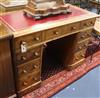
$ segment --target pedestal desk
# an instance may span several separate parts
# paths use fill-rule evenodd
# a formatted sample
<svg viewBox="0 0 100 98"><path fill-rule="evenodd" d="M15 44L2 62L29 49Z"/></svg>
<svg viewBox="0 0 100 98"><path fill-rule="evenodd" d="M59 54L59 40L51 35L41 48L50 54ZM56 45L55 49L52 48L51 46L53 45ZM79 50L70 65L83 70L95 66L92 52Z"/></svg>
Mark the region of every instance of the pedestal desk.
<svg viewBox="0 0 100 98"><path fill-rule="evenodd" d="M39 20L35 20L31 18L26 18L28 17L24 16L22 11L19 11L6 14L1 16L1 19L4 24L11 30L12 30L13 38L12 44L13 62L15 72L16 82L16 86L18 95L21 96L39 87L40 87L42 81L41 80L42 62L46 60L42 58L43 54L43 50L44 52L47 46L48 48L48 43L54 41L54 45L53 43L50 48L52 52L54 48L56 53L57 52L59 60L63 63L62 64L66 70L71 70L75 68L83 63L85 59L85 53L91 38L91 34L96 18L98 15L87 11L77 7L70 5L70 9L73 10L71 14L62 15L58 15L49 17Z"/></svg>

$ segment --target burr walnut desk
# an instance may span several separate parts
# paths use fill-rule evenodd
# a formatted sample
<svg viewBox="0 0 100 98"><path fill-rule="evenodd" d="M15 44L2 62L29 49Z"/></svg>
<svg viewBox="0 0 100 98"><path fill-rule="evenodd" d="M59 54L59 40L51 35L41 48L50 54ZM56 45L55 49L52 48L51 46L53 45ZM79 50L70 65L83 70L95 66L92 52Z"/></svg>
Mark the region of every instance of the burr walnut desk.
<svg viewBox="0 0 100 98"><path fill-rule="evenodd" d="M56 53L57 50L59 59L66 70L71 70L75 68L84 62L86 50L91 37L91 34L96 18L98 15L87 11L77 7L70 5L70 9L72 10L72 14L60 15L50 17L40 20L35 20L31 18L26 18L28 17L24 16L22 11L19 11L11 13L6 14L2 16L1 17L2 22L11 30L12 30L13 38L12 44L13 62L15 72L16 82L16 86L18 95L21 96L39 87L41 83L42 62L43 60L42 55L43 57L43 51L48 47L48 43L51 42L58 43L56 44L52 44L51 47L55 47L51 50L52 52L54 48ZM46 45L47 43L47 47Z"/></svg>

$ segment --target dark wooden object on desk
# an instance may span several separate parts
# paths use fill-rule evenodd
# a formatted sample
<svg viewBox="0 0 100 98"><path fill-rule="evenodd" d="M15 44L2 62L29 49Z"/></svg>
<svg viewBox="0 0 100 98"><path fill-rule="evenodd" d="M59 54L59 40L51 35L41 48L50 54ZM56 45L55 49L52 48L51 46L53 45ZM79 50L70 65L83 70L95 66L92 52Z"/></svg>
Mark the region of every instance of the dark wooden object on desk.
<svg viewBox="0 0 100 98"><path fill-rule="evenodd" d="M0 98L6 98L12 96L12 98L14 98L16 96L15 93L14 77L13 73L12 64L11 54L10 45L10 41L12 37L12 34L9 34L8 32L2 24L0 24Z"/></svg>

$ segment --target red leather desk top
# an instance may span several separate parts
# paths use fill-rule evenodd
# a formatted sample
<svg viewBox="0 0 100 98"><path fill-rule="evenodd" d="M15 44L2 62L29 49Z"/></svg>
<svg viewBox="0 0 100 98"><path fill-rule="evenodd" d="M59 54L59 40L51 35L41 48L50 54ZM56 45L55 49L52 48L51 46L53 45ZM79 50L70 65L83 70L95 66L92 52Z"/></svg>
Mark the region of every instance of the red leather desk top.
<svg viewBox="0 0 100 98"><path fill-rule="evenodd" d="M29 18L24 15L23 12L23 11L14 12L5 14L5 15L0 16L0 19L14 31L18 31L21 30L26 29L32 26L45 23L49 22L53 22L61 19L67 19L78 16L86 14L87 13L79 8L75 7L71 7L72 13L71 14L61 15L53 16L39 20L34 20L33 18Z"/></svg>

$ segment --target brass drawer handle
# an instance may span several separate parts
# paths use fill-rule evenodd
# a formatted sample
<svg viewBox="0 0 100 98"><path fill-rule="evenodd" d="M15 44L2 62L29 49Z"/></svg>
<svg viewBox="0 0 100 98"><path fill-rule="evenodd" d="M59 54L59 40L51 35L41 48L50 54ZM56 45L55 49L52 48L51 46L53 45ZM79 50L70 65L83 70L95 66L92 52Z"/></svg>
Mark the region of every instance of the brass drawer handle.
<svg viewBox="0 0 100 98"><path fill-rule="evenodd" d="M26 57L22 56L21 58L22 60L26 60Z"/></svg>
<svg viewBox="0 0 100 98"><path fill-rule="evenodd" d="M79 49L82 49L81 45L80 47L79 45Z"/></svg>
<svg viewBox="0 0 100 98"><path fill-rule="evenodd" d="M56 35L58 35L60 33L56 31L56 32L53 33Z"/></svg>
<svg viewBox="0 0 100 98"><path fill-rule="evenodd" d="M21 41L21 44L26 45L27 43L23 41Z"/></svg>
<svg viewBox="0 0 100 98"><path fill-rule="evenodd" d="M91 36L91 33L88 33L87 36Z"/></svg>
<svg viewBox="0 0 100 98"><path fill-rule="evenodd" d="M33 65L33 69L39 68L38 67L38 65Z"/></svg>
<svg viewBox="0 0 100 98"><path fill-rule="evenodd" d="M81 54L81 57L85 57L85 54Z"/></svg>
<svg viewBox="0 0 100 98"><path fill-rule="evenodd" d="M82 35L81 38L85 38L85 35Z"/></svg>
<svg viewBox="0 0 100 98"><path fill-rule="evenodd" d="M76 30L78 28L74 26L73 28L72 26L72 30Z"/></svg>
<svg viewBox="0 0 100 98"><path fill-rule="evenodd" d="M26 86L29 84L27 82L23 82L23 85Z"/></svg>
<svg viewBox="0 0 100 98"><path fill-rule="evenodd" d="M39 41L40 39L41 38L37 37L33 39L37 40L35 41Z"/></svg>
<svg viewBox="0 0 100 98"><path fill-rule="evenodd" d="M38 80L38 78L34 77L33 79L34 81Z"/></svg>
<svg viewBox="0 0 100 98"><path fill-rule="evenodd" d="M87 45L89 44L84 44L85 47L89 46Z"/></svg>
<svg viewBox="0 0 100 98"><path fill-rule="evenodd" d="M75 60L79 60L78 56L77 58L76 56Z"/></svg>
<svg viewBox="0 0 100 98"><path fill-rule="evenodd" d="M90 24L93 25L94 25L94 21L90 21Z"/></svg>
<svg viewBox="0 0 100 98"><path fill-rule="evenodd" d="M89 24L87 23L85 23L84 26L89 26Z"/></svg>
<svg viewBox="0 0 100 98"><path fill-rule="evenodd" d="M37 52L34 53L35 56L39 56L39 53Z"/></svg>
<svg viewBox="0 0 100 98"><path fill-rule="evenodd" d="M47 46L46 42L44 45L43 43L44 48L48 47Z"/></svg>
<svg viewBox="0 0 100 98"><path fill-rule="evenodd" d="M21 71L25 74L27 73L27 70L25 70Z"/></svg>

